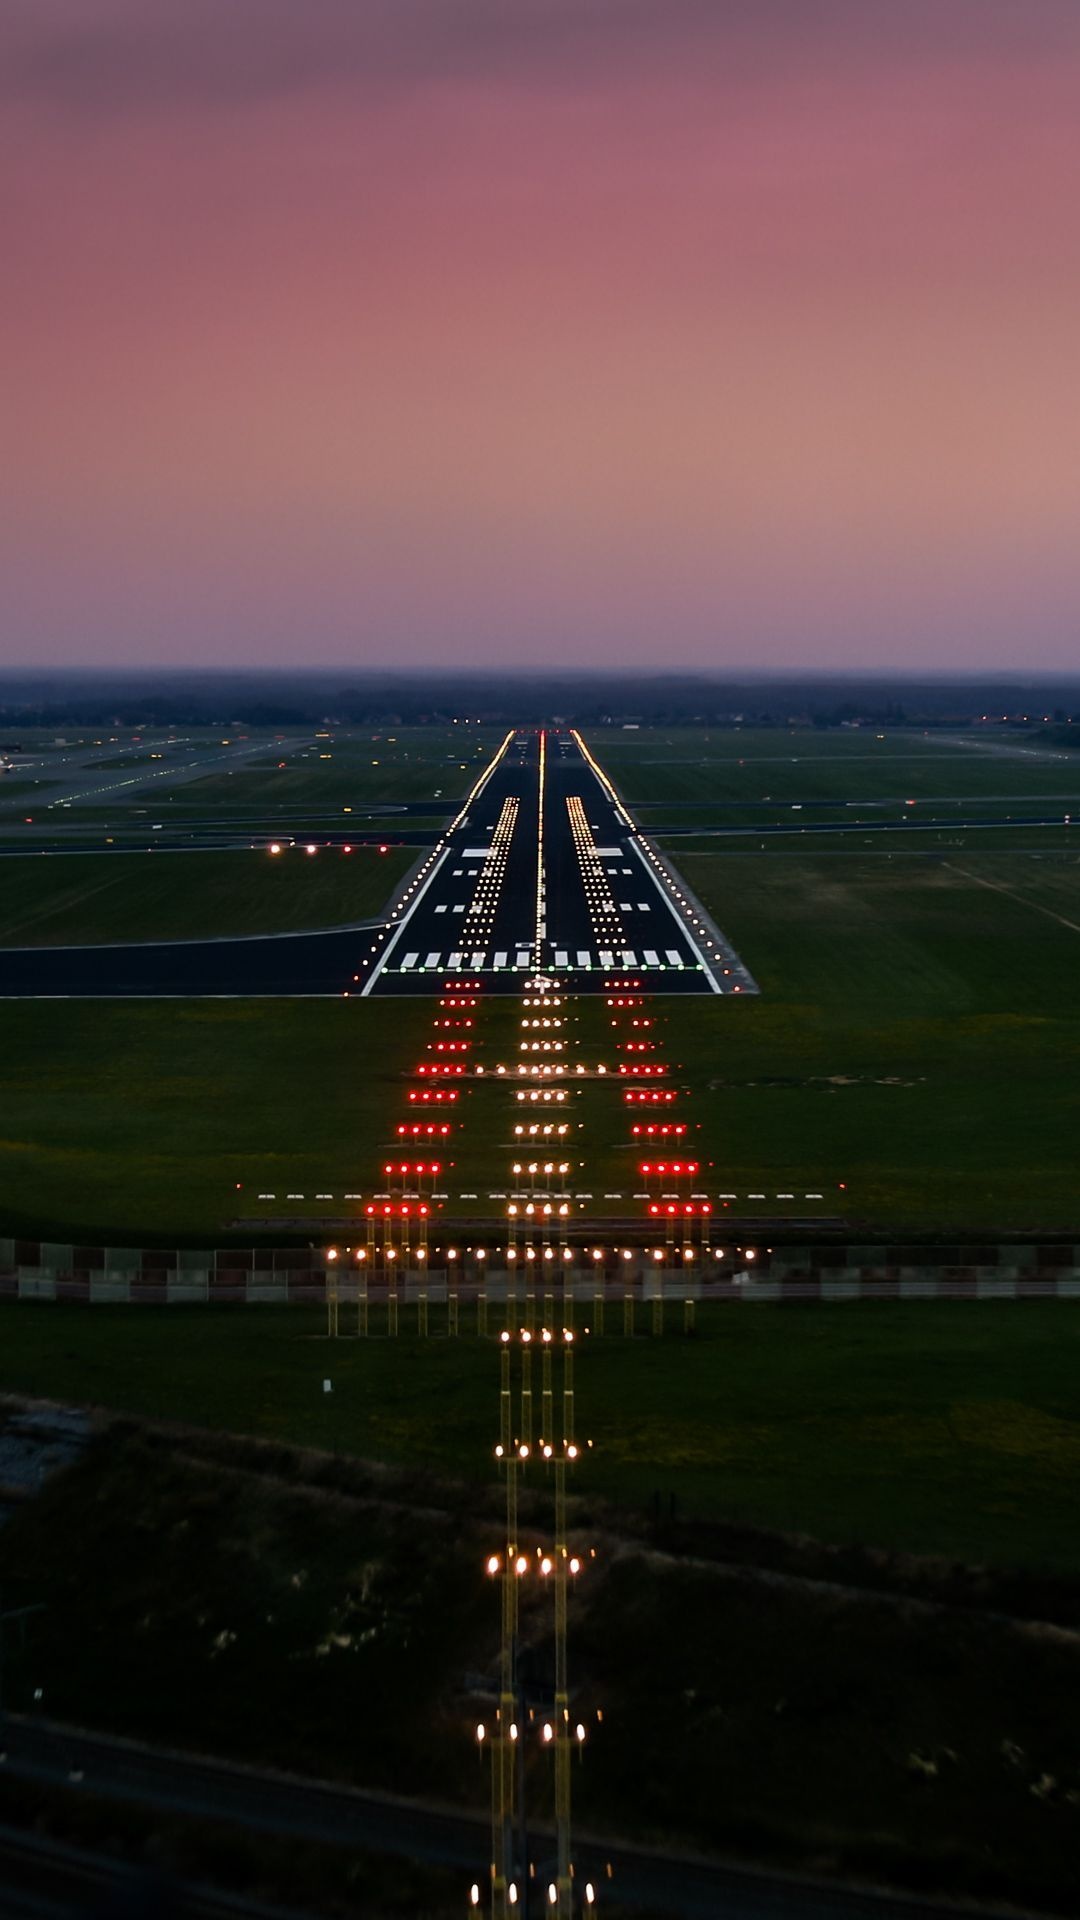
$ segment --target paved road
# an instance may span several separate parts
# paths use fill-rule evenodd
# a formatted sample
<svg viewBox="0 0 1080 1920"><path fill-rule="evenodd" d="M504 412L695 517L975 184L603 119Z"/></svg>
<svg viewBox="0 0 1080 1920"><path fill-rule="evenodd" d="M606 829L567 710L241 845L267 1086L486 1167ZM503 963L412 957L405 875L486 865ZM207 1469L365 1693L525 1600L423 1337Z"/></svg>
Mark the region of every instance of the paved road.
<svg viewBox="0 0 1080 1920"><path fill-rule="evenodd" d="M0 953L0 997L213 997L437 994L448 976L481 977L488 992L519 994L525 981L539 973L574 993L601 992L614 981L631 981L663 993L754 993L756 984L708 915L637 827L579 734L528 730L508 735L455 818L407 882L384 927L230 940L10 950Z"/></svg>
<svg viewBox="0 0 1080 1920"><path fill-rule="evenodd" d="M338 997L350 989L361 948L368 952L382 922L340 931L120 945L0 950L0 998L79 999L112 998Z"/></svg>
<svg viewBox="0 0 1080 1920"><path fill-rule="evenodd" d="M488 1815L157 1750L143 1745L13 1716L3 1725L4 1770L24 1778L76 1785L99 1796L163 1808L195 1818L215 1819L330 1846L344 1846L461 1869L464 1885L481 1875L491 1845ZM573 1848L579 1871L602 1889L603 1903L696 1920L723 1914L731 1920L920 1920L978 1920L980 1910L781 1874L773 1875L694 1856L582 1839ZM533 1849L541 1856L551 1837L537 1829Z"/></svg>

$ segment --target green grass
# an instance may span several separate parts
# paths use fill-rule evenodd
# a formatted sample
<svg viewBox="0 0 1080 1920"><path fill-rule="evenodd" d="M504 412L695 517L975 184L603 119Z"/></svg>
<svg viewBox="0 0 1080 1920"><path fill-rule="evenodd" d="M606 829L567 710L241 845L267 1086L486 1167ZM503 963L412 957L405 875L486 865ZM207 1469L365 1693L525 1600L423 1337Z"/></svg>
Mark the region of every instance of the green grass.
<svg viewBox="0 0 1080 1920"><path fill-rule="evenodd" d="M683 868L762 983L760 999L655 999L656 1032L710 1193L736 1192L733 1214L842 1214L861 1232L945 1236L1075 1230L1077 1215L1073 1144L1080 1124L1080 1016L1073 990L1080 926L1080 867L996 852L953 861L686 854ZM323 1003L263 1002L177 1006L0 1003L0 1218L9 1232L214 1243L233 1217L341 1213L343 1193L378 1189L381 1160L407 1115L406 1078L432 1043L435 1000ZM507 997L478 1009L473 1055L490 1077L465 1084L455 1115L448 1211L503 1210L488 1194L505 1186L522 1111L491 1069L517 1060L517 1003ZM561 1149L603 1213L603 1192L637 1190L627 1112L615 1085L587 1081L557 1113L572 1128ZM215 855L269 891L363 871L346 860L256 857ZM610 1010L595 996L566 1007L567 1034L586 1060L616 1060ZM159 856L138 865L160 888L172 873L194 873L204 856ZM96 903L97 927L120 905L113 893ZM191 925L192 905L159 903Z"/></svg>
<svg viewBox="0 0 1080 1920"><path fill-rule="evenodd" d="M1073 1520L1080 1459L1080 1308L1052 1301L1017 1304L929 1303L799 1309L720 1305L700 1309L698 1337L686 1341L670 1322L669 1337L583 1339L577 1370L578 1432L594 1442L582 1469L582 1490L641 1510L674 1493L682 1516L806 1532L828 1542L863 1543L978 1562L1080 1571L1080 1541ZM0 1308L0 1388L327 1448L477 1482L489 1479L496 1371L493 1344L472 1339L325 1340L323 1313L305 1309L59 1307L19 1302Z"/></svg>
<svg viewBox="0 0 1080 1920"><path fill-rule="evenodd" d="M0 814L16 807L21 816L28 808L33 813L39 803L44 806L48 799L48 790L58 783L59 774L51 776L9 775L0 776Z"/></svg>
<svg viewBox="0 0 1080 1920"><path fill-rule="evenodd" d="M249 1002L0 1003L0 1083L4 1118L0 1132L0 1214L9 1230L37 1230L47 1221L54 1236L216 1243L247 1200L235 1187L342 1191L371 1185L377 1143L388 1141L403 1104L403 1072L429 1031L430 1007L424 1002L254 1000Z"/></svg>
<svg viewBox="0 0 1080 1920"><path fill-rule="evenodd" d="M839 1181L847 1184L840 1210L871 1224L920 1231L1071 1229L1078 1218L1073 1146L1080 1123L1080 1014L1075 993L1080 934L1038 908L1080 923L1080 866L966 851L954 863L866 857L847 860L680 854L682 869L759 980L761 998L668 1009L672 1043L692 1071L695 1118L702 1120L723 1187L822 1188L839 1201Z"/></svg>
<svg viewBox="0 0 1080 1920"><path fill-rule="evenodd" d="M211 773L168 790L168 813L177 817L217 809L230 813L258 811L269 819L290 816L309 809L434 800L439 795L447 809L468 791L503 736L489 729L412 728L301 743L294 740L268 747L267 759L249 762L231 772Z"/></svg>
<svg viewBox="0 0 1080 1920"><path fill-rule="evenodd" d="M0 905L0 946L17 946L174 939L287 932L349 923L379 915L397 883L417 858L416 848L392 848L385 856L365 845L348 855L325 848L314 859L295 847L275 858L262 851L27 856L3 860Z"/></svg>
<svg viewBox="0 0 1080 1920"><path fill-rule="evenodd" d="M735 1214L843 1213L857 1235L978 1236L1079 1231L1073 1146L1080 1124L1080 1018L1075 993L1080 921L1080 860L1062 835L1002 828L965 836L775 835L762 844L673 838L670 851L761 984L762 997L737 1001L657 999L658 1032L711 1193L736 1192ZM313 1194L371 1191L406 1108L403 1082L430 1042L434 1001L310 1007L275 1002L225 1008L0 1004L0 1224L9 1231L214 1242L234 1214L275 1211L247 1196L292 1191ZM0 943L285 930L368 917L412 855L393 853L144 855L7 860ZM1067 777L1059 762L904 735L777 733L599 735L593 745L632 796L676 776L706 806L721 805L751 772L755 791L793 794L806 779L828 794L925 792L1027 790ZM393 803L390 793L465 786L495 736L439 727L364 734L279 749L288 766L241 770L212 780L221 814L250 780L271 797L281 779L326 807ZM518 1117L505 1085L472 1085L458 1110L450 1210L505 1186ZM615 1088L586 1082L564 1109L573 1130L565 1145L586 1191L635 1191L627 1112ZM481 1009L475 1057L488 1067L517 1059L512 1001ZM566 1009L574 1037L613 1060L606 1010L588 998ZM174 805L208 811L194 788L179 788ZM146 817L130 804L115 833Z"/></svg>

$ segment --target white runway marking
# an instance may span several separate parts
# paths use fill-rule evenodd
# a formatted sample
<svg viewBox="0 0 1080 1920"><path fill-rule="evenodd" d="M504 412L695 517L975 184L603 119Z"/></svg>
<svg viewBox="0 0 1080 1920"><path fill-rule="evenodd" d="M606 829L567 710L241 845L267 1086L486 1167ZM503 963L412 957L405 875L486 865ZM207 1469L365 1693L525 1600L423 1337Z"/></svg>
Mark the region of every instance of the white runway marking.
<svg viewBox="0 0 1080 1920"><path fill-rule="evenodd" d="M1038 903L1028 899L1002 884L994 882L973 873L946 859L942 863L945 867L977 885L1003 894L1014 901L1053 920L1069 930L1080 932L1080 925Z"/></svg>

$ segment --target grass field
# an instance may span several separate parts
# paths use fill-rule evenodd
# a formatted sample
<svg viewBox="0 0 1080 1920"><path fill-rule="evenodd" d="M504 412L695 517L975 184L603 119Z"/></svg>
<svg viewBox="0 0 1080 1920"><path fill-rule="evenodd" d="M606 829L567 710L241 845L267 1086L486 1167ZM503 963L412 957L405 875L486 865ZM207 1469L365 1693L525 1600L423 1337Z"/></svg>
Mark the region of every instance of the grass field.
<svg viewBox="0 0 1080 1920"><path fill-rule="evenodd" d="M449 813L452 802L465 795L504 736L493 729L432 727L345 734L340 738L268 745L267 755L231 772L213 773L173 788L168 795L168 816L204 815L209 811L256 813L276 820L311 810L441 799Z"/></svg>
<svg viewBox="0 0 1080 1920"><path fill-rule="evenodd" d="M592 743L631 799L682 791L697 797L690 818L749 793L789 808L794 794L868 801L864 820L843 835L777 834L762 842L672 837L667 848L761 984L759 999L656 1001L658 1028L712 1192L736 1192L738 1214L802 1212L808 1190L861 1234L964 1236L1077 1230L1075 1144L1080 1128L1080 1021L1074 988L1080 949L1080 861L1069 828L871 835L866 829L890 796L975 798L1069 788L1077 756L1036 754L1014 742L965 744L902 734L646 731L597 735ZM228 1008L0 1004L0 1226L27 1233L213 1241L236 1212L229 1194L371 1190L404 1108L403 1077L423 1056L435 1007L425 1001L312 1007L283 1002ZM288 930L377 913L412 853L200 854L7 860L0 938L6 944ZM283 812L392 804L391 793L438 793L448 809L496 742L492 731L431 728L286 743L286 765L239 769L174 791L180 819L226 820L252 781L258 808L284 793ZM590 1082L570 1102L580 1187L631 1194L635 1186L625 1111L614 1089ZM510 1102L477 1087L461 1106L452 1199L505 1186L512 1136ZM513 1007L486 1005L474 1036L483 1063L514 1059ZM584 998L566 1014L599 1058L612 1038L603 1006ZM137 794L121 810L126 826L141 817Z"/></svg>
<svg viewBox="0 0 1080 1920"><path fill-rule="evenodd" d="M0 945L12 946L178 939L286 932L350 923L379 915L397 883L417 859L415 848L392 848L385 854L365 845L347 856L325 848L313 859L296 847L275 858L262 851L55 855L6 858L0 868Z"/></svg>
<svg viewBox="0 0 1080 1920"><path fill-rule="evenodd" d="M1073 1521L1080 1456L1080 1309L1051 1301L1018 1304L928 1303L798 1309L720 1305L700 1309L698 1336L584 1339L577 1369L578 1432L595 1442L583 1470L583 1490L641 1510L674 1494L682 1516L806 1532L827 1542L857 1542L993 1564L1080 1570L1080 1541ZM497 1372L493 1345L473 1339L324 1340L325 1315L304 1309L60 1307L13 1302L0 1310L0 1388L331 1449L473 1481L488 1479Z"/></svg>
<svg viewBox="0 0 1080 1920"><path fill-rule="evenodd" d="M752 968L762 997L711 1009L703 1002L671 1016L672 1036L683 1036L713 1154L735 1188L760 1180L846 1189L845 1208L859 1218L923 1228L1066 1229L1078 1220L1073 1148L1080 1129L1080 1015L1074 989L1080 954L1080 866L1019 855L967 851L948 861L680 854L683 872Z"/></svg>
<svg viewBox="0 0 1080 1920"><path fill-rule="evenodd" d="M6 1223L50 1222L65 1233L127 1239L217 1238L241 1209L236 1184L342 1190L371 1182L372 1147L387 1136L389 1112L398 1110L403 1067L427 1035L431 1013L424 1002L325 1001L281 1002L267 1000L191 1003L0 1003L5 1118L0 1143L0 1211Z"/></svg>
<svg viewBox="0 0 1080 1920"><path fill-rule="evenodd" d="M637 748L616 736L599 744L613 778L651 832L695 826L747 836L764 827L809 837L827 827L902 827L918 845L930 821L944 822L939 838L944 845L968 823L1007 825L1026 816L1057 820L1062 843L1069 838L1065 822L1074 818L1080 831L1080 756L1055 750L908 734L772 732L709 734L689 729L684 735L643 734ZM1039 828L1040 844L1055 837L1055 829Z"/></svg>
<svg viewBox="0 0 1080 1920"><path fill-rule="evenodd" d="M0 777L0 815L16 808L21 810L32 802L36 806L48 800L50 791L57 783L57 776L41 777L18 773L14 774L8 773Z"/></svg>
<svg viewBox="0 0 1080 1920"><path fill-rule="evenodd" d="M1080 754L1010 742L992 742L900 731L876 734L868 730L815 732L807 729L763 731L644 730L632 738L609 733L592 735L590 743L625 798L634 806L681 801L712 805L727 803L790 805L801 802L847 805L886 800L977 799L1010 794L1080 796Z"/></svg>

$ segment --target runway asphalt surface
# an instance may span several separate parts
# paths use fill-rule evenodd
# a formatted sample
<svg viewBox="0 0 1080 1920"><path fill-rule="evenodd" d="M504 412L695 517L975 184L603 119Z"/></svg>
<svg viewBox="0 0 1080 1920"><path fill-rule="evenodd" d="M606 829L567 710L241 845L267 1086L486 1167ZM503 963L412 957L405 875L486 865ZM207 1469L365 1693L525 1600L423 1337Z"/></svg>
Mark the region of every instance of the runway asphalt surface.
<svg viewBox="0 0 1080 1920"><path fill-rule="evenodd" d="M525 980L542 975L572 993L599 992L618 981L665 993L756 993L753 979L703 909L638 828L579 734L569 730L528 730L509 733L456 816L404 887L384 924L324 932L236 939L12 949L0 954L0 997L42 998L435 995L451 977L478 977L487 992L520 994Z"/></svg>
<svg viewBox="0 0 1080 1920"><path fill-rule="evenodd" d="M463 972L481 979L486 991L520 993L524 977L544 976L568 992L586 993L629 982L657 991L708 994L756 991L753 981L730 946L639 830L578 733L559 729L510 733L449 830L409 886L363 967L357 990L367 994L420 994Z"/></svg>

